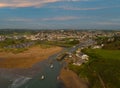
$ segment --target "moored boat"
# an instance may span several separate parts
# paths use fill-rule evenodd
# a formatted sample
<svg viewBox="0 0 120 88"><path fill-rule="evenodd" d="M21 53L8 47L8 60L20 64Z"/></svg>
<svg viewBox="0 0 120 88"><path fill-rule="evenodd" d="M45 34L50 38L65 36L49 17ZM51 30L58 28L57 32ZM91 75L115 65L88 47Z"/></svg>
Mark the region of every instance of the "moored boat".
<svg viewBox="0 0 120 88"><path fill-rule="evenodd" d="M41 80L45 79L45 76L43 74L41 77Z"/></svg>
<svg viewBox="0 0 120 88"><path fill-rule="evenodd" d="M50 66L50 68L53 68L54 67L52 63Z"/></svg>

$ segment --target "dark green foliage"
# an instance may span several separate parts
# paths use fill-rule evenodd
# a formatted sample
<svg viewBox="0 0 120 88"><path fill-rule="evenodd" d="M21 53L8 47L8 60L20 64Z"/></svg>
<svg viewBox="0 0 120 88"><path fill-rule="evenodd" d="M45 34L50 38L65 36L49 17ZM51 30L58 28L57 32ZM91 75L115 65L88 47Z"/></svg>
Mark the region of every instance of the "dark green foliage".
<svg viewBox="0 0 120 88"><path fill-rule="evenodd" d="M120 41L115 41L110 43L104 44L104 47L102 48L106 49L110 49L115 50L119 49L120 51Z"/></svg>
<svg viewBox="0 0 120 88"><path fill-rule="evenodd" d="M70 41L68 40L63 40L61 41L58 40L54 41L37 41L36 44L51 45L53 45L63 47L71 47L79 43L79 41L77 40Z"/></svg>
<svg viewBox="0 0 120 88"><path fill-rule="evenodd" d="M9 45L13 45L20 44L28 42L32 41L31 40L27 40L27 39L22 38L20 39L6 39L5 41L1 41L0 44L0 48L3 48Z"/></svg>
<svg viewBox="0 0 120 88"><path fill-rule="evenodd" d="M112 37L99 37L94 40L96 40L98 45L104 44L103 48L106 49L112 50L116 50L119 49L120 51L120 36L114 36Z"/></svg>
<svg viewBox="0 0 120 88"><path fill-rule="evenodd" d="M27 40L27 39L22 38L20 39L6 39L5 41L1 41L0 44L0 52L4 51L7 52L19 53L24 51L28 49L28 47L32 46L30 45L34 45L34 44L31 40Z"/></svg>
<svg viewBox="0 0 120 88"><path fill-rule="evenodd" d="M28 29L30 30L24 29L0 29L0 35L6 35L19 34L33 34L38 32L38 30L32 30Z"/></svg>

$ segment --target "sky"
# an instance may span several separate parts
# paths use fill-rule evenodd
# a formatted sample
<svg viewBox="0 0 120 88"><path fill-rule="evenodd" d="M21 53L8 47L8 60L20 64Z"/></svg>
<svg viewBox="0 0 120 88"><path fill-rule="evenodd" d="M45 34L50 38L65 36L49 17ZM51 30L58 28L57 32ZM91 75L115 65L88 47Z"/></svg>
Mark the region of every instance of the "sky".
<svg viewBox="0 0 120 88"><path fill-rule="evenodd" d="M0 29L7 29L5 28L14 29L120 29L120 0L0 0Z"/></svg>

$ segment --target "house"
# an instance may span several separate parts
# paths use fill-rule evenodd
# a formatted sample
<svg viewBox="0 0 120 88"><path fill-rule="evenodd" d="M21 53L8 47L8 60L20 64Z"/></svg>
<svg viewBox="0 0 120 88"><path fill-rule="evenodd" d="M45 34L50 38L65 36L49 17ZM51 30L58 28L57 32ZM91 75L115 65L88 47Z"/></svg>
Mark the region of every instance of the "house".
<svg viewBox="0 0 120 88"><path fill-rule="evenodd" d="M85 54L84 54L80 57L84 60L89 60L89 56Z"/></svg>
<svg viewBox="0 0 120 88"><path fill-rule="evenodd" d="M92 49L100 49L102 47L98 45L96 45L92 47L94 48Z"/></svg>
<svg viewBox="0 0 120 88"><path fill-rule="evenodd" d="M75 62L77 63L73 63L73 65L76 65L79 66L83 64L81 63Z"/></svg>

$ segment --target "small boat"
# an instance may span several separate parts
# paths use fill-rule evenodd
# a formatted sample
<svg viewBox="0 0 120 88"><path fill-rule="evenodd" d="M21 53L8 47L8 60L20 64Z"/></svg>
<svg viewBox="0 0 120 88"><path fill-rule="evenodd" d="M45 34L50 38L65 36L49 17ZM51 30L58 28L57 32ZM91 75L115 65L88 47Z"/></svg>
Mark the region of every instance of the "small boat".
<svg viewBox="0 0 120 88"><path fill-rule="evenodd" d="M53 68L54 67L52 63L50 66L50 68Z"/></svg>
<svg viewBox="0 0 120 88"><path fill-rule="evenodd" d="M41 80L45 79L45 76L43 74L41 77Z"/></svg>
<svg viewBox="0 0 120 88"><path fill-rule="evenodd" d="M61 79L59 78L61 77L57 76L57 80Z"/></svg>

